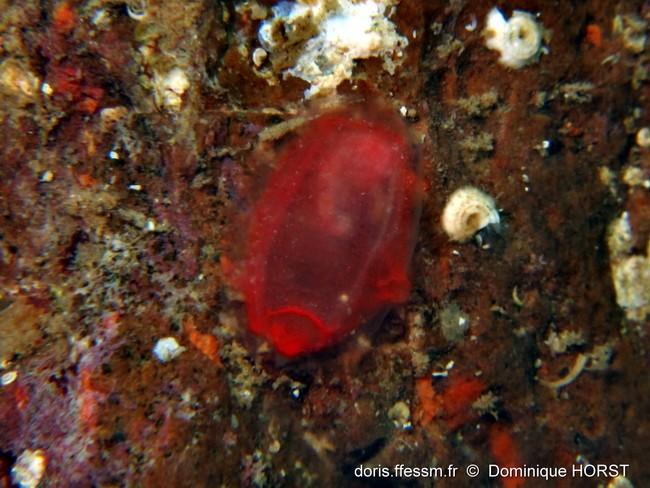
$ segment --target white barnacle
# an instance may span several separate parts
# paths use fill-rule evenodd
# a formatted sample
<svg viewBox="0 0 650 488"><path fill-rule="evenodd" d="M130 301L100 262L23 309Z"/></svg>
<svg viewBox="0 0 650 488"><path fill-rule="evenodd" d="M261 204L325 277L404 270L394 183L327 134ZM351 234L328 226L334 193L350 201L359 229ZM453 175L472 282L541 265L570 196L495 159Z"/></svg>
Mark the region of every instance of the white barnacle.
<svg viewBox="0 0 650 488"><path fill-rule="evenodd" d="M650 127L643 127L637 132L635 140L638 146L642 148L646 148L650 147Z"/></svg>
<svg viewBox="0 0 650 488"><path fill-rule="evenodd" d="M499 51L500 55L499 62L504 66L516 69L521 68L536 61L543 49L542 45L544 29L536 20L535 16L527 12L515 10L511 18L506 21L504 14L495 6L488 14L486 20L486 27L483 33L486 39L486 46L490 49Z"/></svg>
<svg viewBox="0 0 650 488"><path fill-rule="evenodd" d="M185 348L179 345L175 338L171 337L166 337L158 340L153 348L153 352L157 359L162 363L166 363L171 361L185 351Z"/></svg>
<svg viewBox="0 0 650 488"><path fill-rule="evenodd" d="M154 85L156 101L159 105L162 105L170 109L179 110L182 104L182 96L190 86L190 81L185 71L179 67L175 67L165 74L154 73Z"/></svg>
<svg viewBox="0 0 650 488"><path fill-rule="evenodd" d="M27 449L20 454L11 470L11 476L13 483L21 488L36 488L40 482L46 469L47 459L44 452L40 449L33 450Z"/></svg>
<svg viewBox="0 0 650 488"><path fill-rule="evenodd" d="M499 214L494 199L477 188L468 186L457 189L450 197L443 211L441 221L443 229L452 241L465 242L469 240L479 231L490 225L498 225L500 221Z"/></svg>

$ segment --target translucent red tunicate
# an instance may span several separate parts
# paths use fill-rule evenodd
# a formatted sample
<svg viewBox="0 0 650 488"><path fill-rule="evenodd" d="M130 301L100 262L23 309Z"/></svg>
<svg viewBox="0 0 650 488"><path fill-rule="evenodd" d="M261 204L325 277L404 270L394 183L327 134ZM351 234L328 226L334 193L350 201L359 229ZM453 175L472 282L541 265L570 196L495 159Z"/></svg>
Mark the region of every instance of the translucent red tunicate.
<svg viewBox="0 0 650 488"><path fill-rule="evenodd" d="M420 187L416 161L402 121L385 110L355 109L325 114L305 124L279 154L275 171L254 207L250 225L243 287L250 330L270 341L278 352L289 357L320 350L340 340L353 330L383 313L392 305L405 301L410 291L409 264L413 248L420 203Z"/></svg>

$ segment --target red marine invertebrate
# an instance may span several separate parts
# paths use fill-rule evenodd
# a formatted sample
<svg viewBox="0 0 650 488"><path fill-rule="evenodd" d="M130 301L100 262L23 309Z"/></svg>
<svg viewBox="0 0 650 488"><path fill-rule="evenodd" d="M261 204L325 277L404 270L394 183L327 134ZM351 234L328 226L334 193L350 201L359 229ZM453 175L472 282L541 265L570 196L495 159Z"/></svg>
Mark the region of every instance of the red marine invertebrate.
<svg viewBox="0 0 650 488"><path fill-rule="evenodd" d="M279 155L277 168L254 208L248 241L244 288L250 329L269 340L282 355L293 356L319 350L339 340L355 328L381 315L389 307L407 299L410 288L408 270L419 212L420 187L416 161L402 121L384 110L359 108L325 114L307 123Z"/></svg>

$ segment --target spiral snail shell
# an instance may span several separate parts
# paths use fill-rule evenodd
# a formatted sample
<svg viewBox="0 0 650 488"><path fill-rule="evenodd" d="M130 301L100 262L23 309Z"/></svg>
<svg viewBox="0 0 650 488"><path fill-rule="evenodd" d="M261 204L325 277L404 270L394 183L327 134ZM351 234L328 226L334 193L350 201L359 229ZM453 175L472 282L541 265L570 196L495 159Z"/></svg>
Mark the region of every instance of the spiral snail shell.
<svg viewBox="0 0 650 488"><path fill-rule="evenodd" d="M493 198L475 187L466 186L458 189L452 193L443 211L441 221L443 229L451 241L467 242L478 232L489 225L496 225L501 221Z"/></svg>

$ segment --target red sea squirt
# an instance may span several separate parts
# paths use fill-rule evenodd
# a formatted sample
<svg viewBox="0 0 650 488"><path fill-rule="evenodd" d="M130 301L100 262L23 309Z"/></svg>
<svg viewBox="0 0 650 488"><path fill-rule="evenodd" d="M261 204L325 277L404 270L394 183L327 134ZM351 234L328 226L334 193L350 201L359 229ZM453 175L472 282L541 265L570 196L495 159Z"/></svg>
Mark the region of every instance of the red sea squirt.
<svg viewBox="0 0 650 488"><path fill-rule="evenodd" d="M279 154L276 169L254 207L250 227L245 274L244 291L250 330L270 341L280 354L291 357L320 350L340 340L356 328L380 316L392 305L406 301L410 290L409 268L419 214L421 187L416 158L402 121L386 110L354 108L327 113L306 123Z"/></svg>

